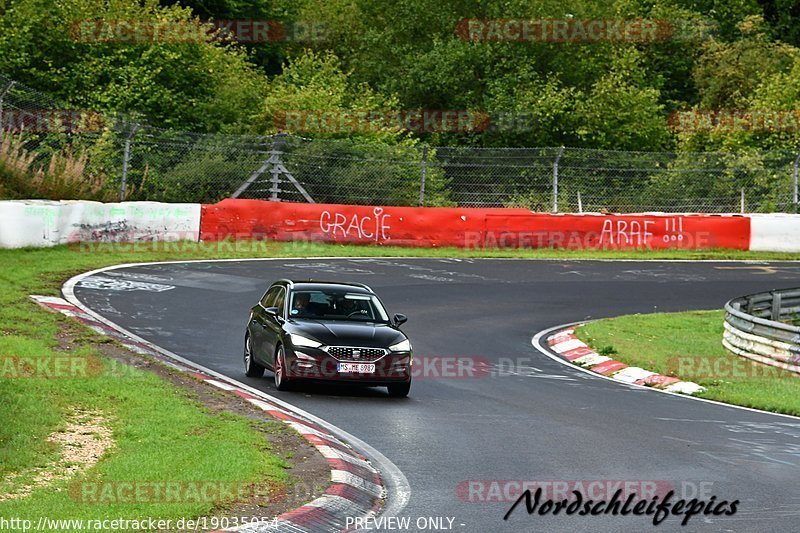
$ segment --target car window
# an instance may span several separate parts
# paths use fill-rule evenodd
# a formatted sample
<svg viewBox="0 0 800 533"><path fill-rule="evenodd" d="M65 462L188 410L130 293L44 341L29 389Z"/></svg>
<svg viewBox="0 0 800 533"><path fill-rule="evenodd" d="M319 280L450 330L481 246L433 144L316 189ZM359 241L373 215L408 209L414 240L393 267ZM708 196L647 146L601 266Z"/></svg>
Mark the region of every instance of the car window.
<svg viewBox="0 0 800 533"><path fill-rule="evenodd" d="M280 289L277 297L275 301L272 306L278 308L278 315L282 316L283 312L285 297L285 290Z"/></svg>
<svg viewBox="0 0 800 533"><path fill-rule="evenodd" d="M291 318L305 318L329 320L345 320L379 322L388 322L388 316L380 302L374 295L362 293L351 293L339 290L292 291L289 312Z"/></svg>
<svg viewBox="0 0 800 533"><path fill-rule="evenodd" d="M274 306L274 303L278 294L282 289L279 285L274 287L270 288L267 292L262 298L260 302L263 307L266 308Z"/></svg>

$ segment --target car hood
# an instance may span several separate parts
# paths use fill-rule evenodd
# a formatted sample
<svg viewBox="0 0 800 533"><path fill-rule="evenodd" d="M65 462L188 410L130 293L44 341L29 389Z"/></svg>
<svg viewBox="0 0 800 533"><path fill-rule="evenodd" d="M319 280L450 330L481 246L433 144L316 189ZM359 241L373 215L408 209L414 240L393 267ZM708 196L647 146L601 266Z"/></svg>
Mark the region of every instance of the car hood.
<svg viewBox="0 0 800 533"><path fill-rule="evenodd" d="M290 322L291 326L286 329L290 332L312 338L327 345L334 345L372 347L386 348L407 338L403 333L387 324L346 322L340 321L295 319Z"/></svg>

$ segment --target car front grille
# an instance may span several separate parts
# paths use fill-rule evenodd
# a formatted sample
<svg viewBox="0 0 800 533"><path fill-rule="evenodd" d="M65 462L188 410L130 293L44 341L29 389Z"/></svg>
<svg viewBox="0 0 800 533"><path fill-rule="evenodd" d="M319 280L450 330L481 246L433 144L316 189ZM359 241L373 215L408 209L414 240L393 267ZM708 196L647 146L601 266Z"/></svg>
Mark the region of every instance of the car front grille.
<svg viewBox="0 0 800 533"><path fill-rule="evenodd" d="M386 355L387 350L379 348L368 348L341 346L329 346L326 351L333 357L339 360L372 362L376 361Z"/></svg>

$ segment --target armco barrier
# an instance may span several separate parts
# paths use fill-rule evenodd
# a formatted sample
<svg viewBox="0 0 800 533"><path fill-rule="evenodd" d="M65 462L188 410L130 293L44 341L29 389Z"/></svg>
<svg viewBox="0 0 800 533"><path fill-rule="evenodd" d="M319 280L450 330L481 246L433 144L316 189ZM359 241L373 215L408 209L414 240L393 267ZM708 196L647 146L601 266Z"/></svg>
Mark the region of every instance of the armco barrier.
<svg viewBox="0 0 800 533"><path fill-rule="evenodd" d="M726 303L725 328L723 336L723 345L734 354L800 374L800 327L785 323L800 316L800 289L779 290L736 298Z"/></svg>
<svg viewBox="0 0 800 533"><path fill-rule="evenodd" d="M723 248L747 250L750 244L750 218L737 215L646 214L628 215L584 214L543 214L521 209L379 207L346 205L285 203L232 199L213 204L204 204L201 219L201 239L206 240L229 238L260 238L284 241L309 241L416 246L432 246L526 248L550 247L579 249L614 248Z"/></svg>
<svg viewBox="0 0 800 533"><path fill-rule="evenodd" d="M82 201L63 201L25 200L21 201L0 201L0 248L39 247L78 242L122 242L164 240L198 240L200 223L200 204L174 204L151 202L106 203Z"/></svg>

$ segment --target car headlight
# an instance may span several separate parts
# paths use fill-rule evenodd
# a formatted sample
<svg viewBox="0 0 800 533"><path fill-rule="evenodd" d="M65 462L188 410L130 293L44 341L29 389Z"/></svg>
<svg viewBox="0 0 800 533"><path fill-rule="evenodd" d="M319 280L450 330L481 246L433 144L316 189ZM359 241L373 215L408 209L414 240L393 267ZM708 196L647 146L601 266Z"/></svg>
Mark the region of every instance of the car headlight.
<svg viewBox="0 0 800 533"><path fill-rule="evenodd" d="M412 348L409 340L407 339L402 341L389 347L389 350L395 352L408 352L412 350Z"/></svg>
<svg viewBox="0 0 800 533"><path fill-rule="evenodd" d="M289 336L292 344L295 346L304 347L317 348L322 346L322 343L316 341L296 334L290 334Z"/></svg>

